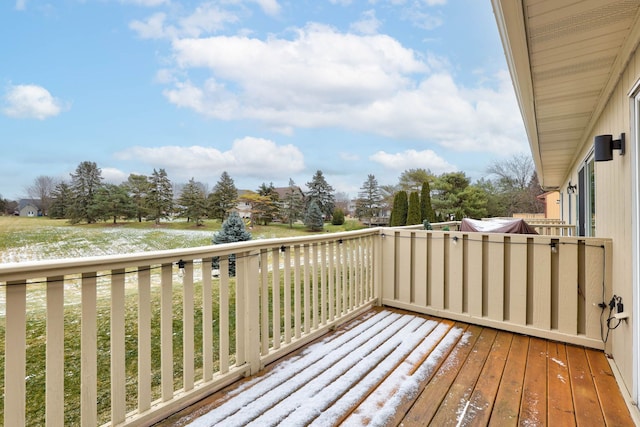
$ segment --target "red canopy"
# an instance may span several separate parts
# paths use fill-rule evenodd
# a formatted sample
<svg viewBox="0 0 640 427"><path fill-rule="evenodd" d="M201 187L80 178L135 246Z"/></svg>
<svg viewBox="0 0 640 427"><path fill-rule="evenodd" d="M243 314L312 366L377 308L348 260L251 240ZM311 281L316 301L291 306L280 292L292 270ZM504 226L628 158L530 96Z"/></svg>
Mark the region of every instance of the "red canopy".
<svg viewBox="0 0 640 427"><path fill-rule="evenodd" d="M497 233L531 234L538 234L533 227L528 224L522 219L500 219L480 220L466 219L461 220L460 231L488 232Z"/></svg>

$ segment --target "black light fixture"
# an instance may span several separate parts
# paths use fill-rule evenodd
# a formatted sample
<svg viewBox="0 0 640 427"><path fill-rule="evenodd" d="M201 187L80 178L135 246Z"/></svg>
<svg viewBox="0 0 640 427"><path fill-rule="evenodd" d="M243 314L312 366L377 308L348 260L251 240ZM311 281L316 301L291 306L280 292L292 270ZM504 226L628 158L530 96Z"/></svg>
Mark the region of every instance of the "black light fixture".
<svg viewBox="0 0 640 427"><path fill-rule="evenodd" d="M620 155L624 155L625 151L625 133L621 133L620 139L614 141L612 135L599 135L594 138L594 153L595 161L609 161L613 159L613 149L620 150Z"/></svg>
<svg viewBox="0 0 640 427"><path fill-rule="evenodd" d="M573 194L576 192L577 188L577 184L572 185L571 181L570 180L567 189L567 193L569 194Z"/></svg>

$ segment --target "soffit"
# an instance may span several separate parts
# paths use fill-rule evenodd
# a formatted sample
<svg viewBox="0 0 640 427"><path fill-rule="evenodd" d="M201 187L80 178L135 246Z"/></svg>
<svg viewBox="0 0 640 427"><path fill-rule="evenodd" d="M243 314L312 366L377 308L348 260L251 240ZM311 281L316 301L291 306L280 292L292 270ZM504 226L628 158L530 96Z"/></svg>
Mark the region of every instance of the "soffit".
<svg viewBox="0 0 640 427"><path fill-rule="evenodd" d="M556 188L563 184L576 157L588 141L595 122L602 111L630 56L637 46L639 35L637 21L640 8L640 0L620 0L616 1L598 0L493 0L494 10L532 151L541 184L546 188Z"/></svg>

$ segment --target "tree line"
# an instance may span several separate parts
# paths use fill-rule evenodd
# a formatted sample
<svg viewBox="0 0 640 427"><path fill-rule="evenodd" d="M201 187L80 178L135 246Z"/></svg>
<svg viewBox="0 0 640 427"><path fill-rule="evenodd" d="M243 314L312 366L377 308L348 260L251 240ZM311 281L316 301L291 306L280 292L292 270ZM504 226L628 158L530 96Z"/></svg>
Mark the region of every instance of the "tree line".
<svg viewBox="0 0 640 427"><path fill-rule="evenodd" d="M155 170L149 175L130 174L126 181L119 185L104 183L100 169L95 162L85 161L80 163L68 181L56 182L52 177L38 176L27 190L31 199L38 202L40 211L51 217L68 219L72 223L133 219L159 222L166 218L181 217L200 225L206 219L217 219L224 221L240 204L245 205L254 224L266 224L276 221L287 223L291 226L297 221L302 221L310 230L321 230L325 221L341 224L346 215L353 215L368 224L388 223L393 226L461 219L465 217L477 218L507 216L520 212L534 213L543 211L544 206L537 196L541 194L531 158L523 155L492 164L486 171L491 178L484 178L472 183L463 171L434 175L427 169L405 169L395 185L380 185L373 174L368 175L354 201L343 193L336 193L319 169L306 184L307 190L304 194L291 178L286 188L276 189L272 183L263 183L254 191L239 192L229 174L225 170L210 192L207 185L192 178L185 185L174 185L163 168ZM17 203L0 198L0 212L11 213L17 209Z"/></svg>
<svg viewBox="0 0 640 427"><path fill-rule="evenodd" d="M510 159L492 164L487 170L487 175L492 178L484 178L472 183L464 172L454 172L435 175L428 170L419 168L406 170L401 174L397 185L379 185L374 175L369 175L360 189L356 203L356 215L366 222L376 223L376 219L390 214L389 225L396 226L422 224L425 220L431 223L465 218L510 217L515 213L537 213L544 212L544 202L537 197L543 193L539 184L531 158L524 155L516 155Z"/></svg>

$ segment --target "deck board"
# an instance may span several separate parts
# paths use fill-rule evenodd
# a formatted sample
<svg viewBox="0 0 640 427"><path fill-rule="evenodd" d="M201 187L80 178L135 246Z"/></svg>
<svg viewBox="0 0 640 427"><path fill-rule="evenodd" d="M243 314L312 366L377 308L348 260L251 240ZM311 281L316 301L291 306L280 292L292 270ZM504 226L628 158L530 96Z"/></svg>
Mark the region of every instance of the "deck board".
<svg viewBox="0 0 640 427"><path fill-rule="evenodd" d="M553 342L549 342L547 347L548 353L548 394L547 398L548 416L548 422L550 426L571 426L576 424L575 413L573 407L571 385L569 379L569 375L566 348L564 344Z"/></svg>
<svg viewBox="0 0 640 427"><path fill-rule="evenodd" d="M514 335L512 341L504 371L500 382L496 400L489 423L490 426L514 426L518 424L521 400L526 363L529 345L529 338L521 335Z"/></svg>
<svg viewBox="0 0 640 427"><path fill-rule="evenodd" d="M379 308L347 324L316 342L269 366L257 376L239 381L160 423L158 427L194 425L260 425L307 426L359 425L414 426L437 425L485 426L534 425L606 425L633 426L633 422L605 356L602 352L472 325L402 311Z"/></svg>

